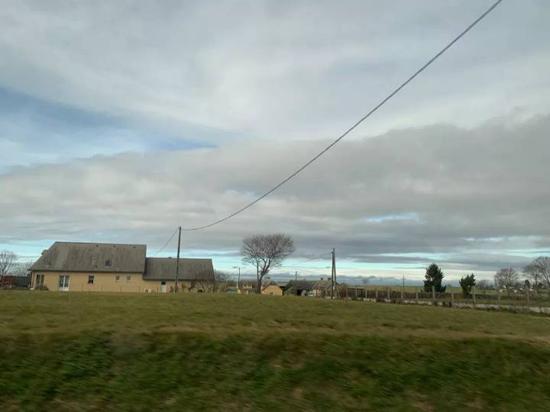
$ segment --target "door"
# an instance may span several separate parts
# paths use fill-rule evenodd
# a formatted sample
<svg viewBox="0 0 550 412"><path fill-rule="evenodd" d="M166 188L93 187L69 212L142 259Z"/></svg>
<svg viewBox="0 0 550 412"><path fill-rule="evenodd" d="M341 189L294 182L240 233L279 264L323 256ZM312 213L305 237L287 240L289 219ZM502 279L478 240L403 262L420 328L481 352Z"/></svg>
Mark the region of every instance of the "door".
<svg viewBox="0 0 550 412"><path fill-rule="evenodd" d="M162 293L166 293L167 289L166 286L166 282L164 281L162 281L160 287L160 292Z"/></svg>
<svg viewBox="0 0 550 412"><path fill-rule="evenodd" d="M59 290L62 291L69 291L69 287L70 277L69 275L60 275L59 278Z"/></svg>
<svg viewBox="0 0 550 412"><path fill-rule="evenodd" d="M42 289L44 286L44 274L36 274L34 289Z"/></svg>

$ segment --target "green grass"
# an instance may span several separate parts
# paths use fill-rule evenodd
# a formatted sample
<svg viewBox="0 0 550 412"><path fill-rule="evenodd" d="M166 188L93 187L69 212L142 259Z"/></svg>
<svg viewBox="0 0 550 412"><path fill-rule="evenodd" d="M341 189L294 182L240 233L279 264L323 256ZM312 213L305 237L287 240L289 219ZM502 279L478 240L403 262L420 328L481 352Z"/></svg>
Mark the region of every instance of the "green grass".
<svg viewBox="0 0 550 412"><path fill-rule="evenodd" d="M222 295L198 295L62 294L50 292L0 292L0 410L222 410L226 411L257 410L442 410L550 411L550 318L530 315L415 306L332 301L305 298Z"/></svg>

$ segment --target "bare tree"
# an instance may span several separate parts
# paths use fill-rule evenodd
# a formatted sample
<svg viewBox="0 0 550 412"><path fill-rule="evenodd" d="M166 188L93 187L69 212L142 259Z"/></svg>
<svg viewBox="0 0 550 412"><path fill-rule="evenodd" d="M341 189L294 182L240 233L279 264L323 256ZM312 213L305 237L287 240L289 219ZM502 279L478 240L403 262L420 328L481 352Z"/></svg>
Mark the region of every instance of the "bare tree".
<svg viewBox="0 0 550 412"><path fill-rule="evenodd" d="M534 288L537 289L542 283L546 288L550 288L550 258L541 256L535 259L529 264L525 267L523 271L527 276L533 283Z"/></svg>
<svg viewBox="0 0 550 412"><path fill-rule="evenodd" d="M17 256L14 252L6 250L2 250L4 251L0 251L0 280L9 273L14 266L17 260Z"/></svg>
<svg viewBox="0 0 550 412"><path fill-rule="evenodd" d="M483 290L487 290L492 289L492 284L487 280L483 279L479 281L478 280L476 287L476 289Z"/></svg>
<svg viewBox="0 0 550 412"><path fill-rule="evenodd" d="M505 268L501 269L495 274L494 279L495 284L496 288L510 289L518 283L519 277L518 273L514 269L510 267L511 268Z"/></svg>
<svg viewBox="0 0 550 412"><path fill-rule="evenodd" d="M270 235L257 235L249 237L243 240L241 252L244 263L255 265L257 269L257 286L256 284L257 293L261 293L262 281L265 275L274 267L280 266L283 261L295 251L294 242L290 236L283 234L272 234Z"/></svg>
<svg viewBox="0 0 550 412"><path fill-rule="evenodd" d="M21 263L14 265L14 267L12 271L16 276L25 276L29 275L30 268L32 267L32 263L30 262L21 262Z"/></svg>
<svg viewBox="0 0 550 412"><path fill-rule="evenodd" d="M232 276L227 273L220 271L215 270L215 281L214 290L217 291L225 291L230 284L232 283L231 277Z"/></svg>

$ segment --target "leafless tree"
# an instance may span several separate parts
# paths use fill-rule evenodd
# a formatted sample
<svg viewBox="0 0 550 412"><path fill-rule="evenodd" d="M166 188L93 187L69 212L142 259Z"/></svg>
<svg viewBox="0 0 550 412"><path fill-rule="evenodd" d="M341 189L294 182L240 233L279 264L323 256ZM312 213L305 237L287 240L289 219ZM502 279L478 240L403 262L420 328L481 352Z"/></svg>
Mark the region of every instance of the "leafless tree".
<svg viewBox="0 0 550 412"><path fill-rule="evenodd" d="M248 264L255 265L257 269L257 283L256 287L257 293L261 293L262 283L264 276L268 274L270 270L274 267L280 266L283 261L295 251L294 242L290 236L283 234L273 234L269 235L255 235L244 239L241 251L243 258L243 262Z"/></svg>
<svg viewBox="0 0 550 412"><path fill-rule="evenodd" d="M201 292L199 293L208 292L213 292L215 283L214 282L202 279L195 279L190 282L190 285L189 290L192 291Z"/></svg>
<svg viewBox="0 0 550 412"><path fill-rule="evenodd" d="M479 281L478 280L476 287L476 289L483 290L487 290L492 289L492 284L487 280L483 279Z"/></svg>
<svg viewBox="0 0 550 412"><path fill-rule="evenodd" d="M510 267L511 268L505 268L501 269L495 274L494 279L495 284L496 288L501 288L510 289L516 285L517 285L519 279L519 275L514 269Z"/></svg>
<svg viewBox="0 0 550 412"><path fill-rule="evenodd" d="M27 276L33 263L29 262L22 262L21 263L14 265L14 267L11 271L17 276Z"/></svg>
<svg viewBox="0 0 550 412"><path fill-rule="evenodd" d="M221 271L215 271L215 279L214 290L220 292L227 290L227 288L232 282L231 275Z"/></svg>
<svg viewBox="0 0 550 412"><path fill-rule="evenodd" d="M11 270L14 266L17 260L17 256L14 252L6 250L2 250L4 251L0 251L0 279L2 279L5 275L9 274Z"/></svg>
<svg viewBox="0 0 550 412"><path fill-rule="evenodd" d="M529 264L524 268L524 272L527 276L532 282L535 289L539 287L542 283L546 288L550 288L550 258L541 256L535 259Z"/></svg>

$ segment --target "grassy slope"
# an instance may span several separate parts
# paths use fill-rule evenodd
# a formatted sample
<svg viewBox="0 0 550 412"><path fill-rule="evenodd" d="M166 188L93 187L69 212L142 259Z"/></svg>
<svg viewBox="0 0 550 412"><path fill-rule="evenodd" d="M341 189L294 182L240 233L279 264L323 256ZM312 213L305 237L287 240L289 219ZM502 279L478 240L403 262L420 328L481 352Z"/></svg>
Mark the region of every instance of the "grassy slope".
<svg viewBox="0 0 550 412"><path fill-rule="evenodd" d="M3 409L110 410L190 409L245 410L379 410L385 408L401 410L550 410L550 318L515 314L438 308L329 301L301 298L242 296L183 295L175 296L61 294L53 293L0 293L0 399Z"/></svg>

